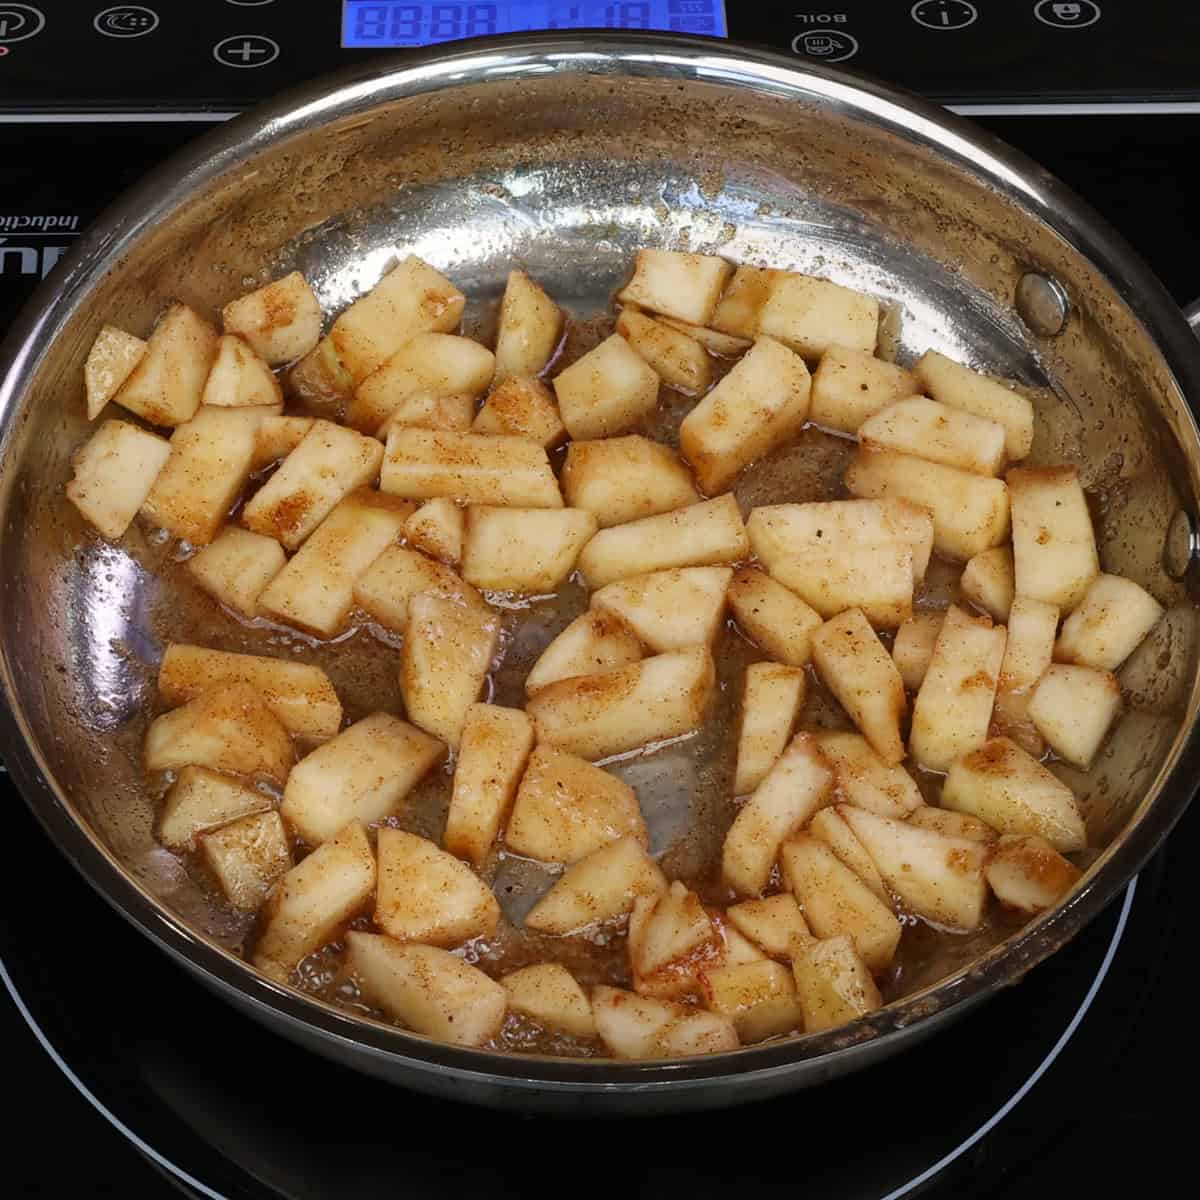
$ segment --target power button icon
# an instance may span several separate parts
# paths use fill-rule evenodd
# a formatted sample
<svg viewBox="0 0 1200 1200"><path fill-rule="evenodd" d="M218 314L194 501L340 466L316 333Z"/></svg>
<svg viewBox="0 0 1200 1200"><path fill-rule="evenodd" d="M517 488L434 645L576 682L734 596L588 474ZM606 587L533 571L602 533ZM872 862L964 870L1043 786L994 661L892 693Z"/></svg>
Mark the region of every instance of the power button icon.
<svg viewBox="0 0 1200 1200"><path fill-rule="evenodd" d="M96 30L105 36L124 39L140 37L152 32L159 26L159 16L152 10L143 6L131 5L118 5L102 11L94 17L93 24Z"/></svg>
<svg viewBox="0 0 1200 1200"><path fill-rule="evenodd" d="M5 44L19 42L35 36L45 27L45 16L40 10L29 5L16 3L2 3L0 7L0 44Z"/></svg>

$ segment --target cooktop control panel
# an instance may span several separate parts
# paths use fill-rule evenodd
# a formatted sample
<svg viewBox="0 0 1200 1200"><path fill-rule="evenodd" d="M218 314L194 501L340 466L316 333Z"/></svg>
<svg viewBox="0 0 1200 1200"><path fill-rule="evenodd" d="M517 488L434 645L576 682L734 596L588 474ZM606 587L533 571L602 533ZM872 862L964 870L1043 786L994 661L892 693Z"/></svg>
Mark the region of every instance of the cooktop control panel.
<svg viewBox="0 0 1200 1200"><path fill-rule="evenodd" d="M747 4L729 0L427 0L416 3L380 3L369 0L164 0L107 6L102 0L29 3L0 2L0 115L200 115L235 111L302 80L385 53L397 53L477 35L538 29L613 28L666 30L745 40L803 59L854 66L965 109L1086 105L1200 108L1200 5L1169 0L860 0Z"/></svg>

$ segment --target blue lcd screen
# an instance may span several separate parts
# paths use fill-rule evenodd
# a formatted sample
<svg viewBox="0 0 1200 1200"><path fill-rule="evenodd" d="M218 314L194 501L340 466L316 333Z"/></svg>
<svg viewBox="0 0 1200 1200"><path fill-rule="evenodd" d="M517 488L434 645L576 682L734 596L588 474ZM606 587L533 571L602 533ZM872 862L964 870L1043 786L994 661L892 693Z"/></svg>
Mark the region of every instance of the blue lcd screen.
<svg viewBox="0 0 1200 1200"><path fill-rule="evenodd" d="M593 2L565 0L499 0L495 3L379 3L366 0L343 0L342 47L355 49L419 47L474 36L548 29L607 28L659 30L727 37L724 0L638 0L634 2Z"/></svg>

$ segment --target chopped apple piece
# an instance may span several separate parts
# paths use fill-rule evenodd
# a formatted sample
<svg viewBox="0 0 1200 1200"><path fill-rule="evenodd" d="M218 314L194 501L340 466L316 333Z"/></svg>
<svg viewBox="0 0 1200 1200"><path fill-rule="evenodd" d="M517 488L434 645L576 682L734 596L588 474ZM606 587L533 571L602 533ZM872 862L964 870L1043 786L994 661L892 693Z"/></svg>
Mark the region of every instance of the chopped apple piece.
<svg viewBox="0 0 1200 1200"><path fill-rule="evenodd" d="M808 412L811 380L803 359L770 337L759 337L751 349L685 417L680 428L680 450L695 472L701 488L710 495L727 489L745 467L799 432Z"/></svg>
<svg viewBox="0 0 1200 1200"><path fill-rule="evenodd" d="M721 964L728 966L734 966L750 962L761 962L769 958L758 947L724 919L724 915L711 909L709 914L716 927L722 943Z"/></svg>
<svg viewBox="0 0 1200 1200"><path fill-rule="evenodd" d="M573 440L600 438L627 432L636 426L656 408L658 400L659 376L620 334L614 334L556 376L553 381L562 420Z"/></svg>
<svg viewBox="0 0 1200 1200"><path fill-rule="evenodd" d="M1005 648L1006 630L985 616L973 617L955 605L947 613L929 665L914 703L910 747L916 762L930 770L946 771L954 760L981 747L986 742Z"/></svg>
<svg viewBox="0 0 1200 1200"><path fill-rule="evenodd" d="M1009 496L1005 482L886 450L864 448L859 449L845 475L846 486L853 495L870 498L899 498L926 509L932 514L934 526L934 549L950 559L965 560L1004 541L1009 531Z"/></svg>
<svg viewBox="0 0 1200 1200"><path fill-rule="evenodd" d="M971 839L955 838L843 804L838 811L873 861L884 881L910 912L943 927L968 930L977 928L982 919L987 892L984 870L991 848Z"/></svg>
<svg viewBox="0 0 1200 1200"><path fill-rule="evenodd" d="M84 371L88 421L94 420L113 397L146 353L147 343L142 339L111 325L103 325L87 356Z"/></svg>
<svg viewBox="0 0 1200 1200"><path fill-rule="evenodd" d="M1002 383L987 377L934 351L927 351L915 365L915 373L931 397L939 402L1000 424L1005 428L1008 459L1018 461L1028 456L1032 445L1034 430L1034 411L1030 401Z"/></svg>
<svg viewBox="0 0 1200 1200"><path fill-rule="evenodd" d="M737 337L671 317L660 315L657 319L662 324L677 330L698 342L711 353L721 357L736 357L746 350L752 343L749 338Z"/></svg>
<svg viewBox="0 0 1200 1200"><path fill-rule="evenodd" d="M885 764L896 765L903 760L905 753L899 725L907 710L907 701L902 680L894 663L861 610L851 608L827 622L813 636L813 663L821 680L839 702Z"/></svg>
<svg viewBox="0 0 1200 1200"><path fill-rule="evenodd" d="M145 738L144 761L147 771L177 770L189 766L201 766L248 776L261 776L283 785L295 759L289 733L253 687L244 683L233 683L210 690L185 704L156 718L150 725Z"/></svg>
<svg viewBox="0 0 1200 1200"><path fill-rule="evenodd" d="M161 663L157 683L163 703L173 707L191 700L212 689L235 683L246 683L259 693L276 716L294 736L325 740L338 732L342 718L342 707L328 675L319 667L295 661L227 652L181 643L173 643L168 646Z"/></svg>
<svg viewBox="0 0 1200 1200"><path fill-rule="evenodd" d="M1006 452L1006 434L1003 425L921 396L913 396L897 402L867 418L858 431L859 440L864 446L887 449L979 474L995 476L1003 469Z"/></svg>
<svg viewBox="0 0 1200 1200"><path fill-rule="evenodd" d="M572 572L582 548L597 530L596 520L589 511L573 508L541 509L472 505L467 512L463 548L462 571L464 578L477 588L500 592L507 591L530 594L547 594L556 591Z"/></svg>
<svg viewBox="0 0 1200 1200"><path fill-rule="evenodd" d="M1121 708L1121 694L1119 682L1113 674L1083 666L1054 664L1047 669L1033 691L1028 706L1028 716L1056 754L1084 770L1088 768Z"/></svg>
<svg viewBox="0 0 1200 1200"><path fill-rule="evenodd" d="M486 860L512 807L518 786L534 743L533 723L523 711L489 704L474 704L468 709L461 739L443 841L447 850L469 861L478 869Z"/></svg>
<svg viewBox="0 0 1200 1200"><path fill-rule="evenodd" d="M771 282L767 298L758 315L758 334L776 338L806 358L816 360L834 345L873 353L876 344L880 311L878 301L872 297L827 280L785 271Z"/></svg>
<svg viewBox="0 0 1200 1200"><path fill-rule="evenodd" d="M1053 604L1066 614L1077 605L1101 570L1087 502L1074 465L1009 471L1006 477L1012 503L1012 531L1016 589L1021 595Z"/></svg>
<svg viewBox="0 0 1200 1200"><path fill-rule="evenodd" d="M1012 550L1008 547L996 547L973 556L967 563L963 571L960 582L964 596L978 608L989 614L996 622L1007 622L1015 592L1015 582Z"/></svg>
<svg viewBox="0 0 1200 1200"><path fill-rule="evenodd" d="M804 1020L791 970L779 963L766 960L757 962L711 968L703 973L706 1006L711 1010L731 1019L743 1044L752 1043L802 1028Z"/></svg>
<svg viewBox="0 0 1200 1200"><path fill-rule="evenodd" d="M893 902L890 894L872 859L840 811L844 806L823 808L814 815L809 826L809 833L829 847L840 860L855 873L882 902L890 906Z"/></svg>
<svg viewBox="0 0 1200 1200"><path fill-rule="evenodd" d="M623 666L640 661L643 656L641 644L619 619L607 613L590 610L574 620L548 645L529 672L525 682L526 693L530 696L551 683L574 676L595 674L610 668Z"/></svg>
<svg viewBox="0 0 1200 1200"><path fill-rule="evenodd" d="M873 353L834 345L823 354L813 376L809 420L825 428L855 436L864 422L878 412L920 391L920 386L912 372L875 357Z"/></svg>
<svg viewBox="0 0 1200 1200"><path fill-rule="evenodd" d="M273 366L296 360L313 350L319 340L323 316L320 305L305 277L297 270L227 304L222 311L223 327L227 333L240 335L262 359Z"/></svg>
<svg viewBox="0 0 1200 1200"><path fill-rule="evenodd" d="M944 611L916 613L900 625L894 637L892 655L906 689L913 692L918 691L922 683L944 620Z"/></svg>
<svg viewBox="0 0 1200 1200"><path fill-rule="evenodd" d="M365 999L416 1033L441 1041L469 1047L483 1046L499 1034L508 1008L508 997L504 987L450 951L427 945L404 945L382 935L352 931L347 934L346 967L357 980Z"/></svg>
<svg viewBox="0 0 1200 1200"><path fill-rule="evenodd" d="M448 397L474 396L484 392L494 373L494 358L491 352L472 339L446 333L427 332L417 334L400 346L358 384L346 414L347 424L365 433L373 433L385 423L409 396Z"/></svg>
<svg viewBox="0 0 1200 1200"><path fill-rule="evenodd" d="M866 965L848 936L837 936L814 942L799 953L793 963L797 997L804 1019L806 1033L815 1033L847 1024L882 1006L882 997Z"/></svg>
<svg viewBox="0 0 1200 1200"><path fill-rule="evenodd" d="M199 407L204 387L217 347L218 333L212 326L186 305L174 304L164 314L148 340L145 352L111 399L156 426L176 426L191 420Z"/></svg>
<svg viewBox="0 0 1200 1200"><path fill-rule="evenodd" d="M504 839L510 851L541 861L576 863L608 843L630 836L644 846L648 835L634 790L618 778L581 758L542 744L534 749L519 785Z"/></svg>
<svg viewBox="0 0 1200 1200"><path fill-rule="evenodd" d="M352 396L354 380L343 364L331 337L325 336L291 368L286 377L289 392L307 406L320 410L339 411Z"/></svg>
<svg viewBox="0 0 1200 1200"><path fill-rule="evenodd" d="M1014 599L1009 613L1007 641L993 716L993 727L1000 733L1013 739L1029 753L1038 758L1045 752L1045 741L1027 714L1032 689L1051 662L1059 616L1057 606L1018 595Z"/></svg>
<svg viewBox="0 0 1200 1200"><path fill-rule="evenodd" d="M792 833L806 825L817 811L832 799L834 776L812 736L803 732L797 735L738 813L725 838L722 856L722 878L738 895L757 896L766 887L781 845Z"/></svg>
<svg viewBox="0 0 1200 1200"><path fill-rule="evenodd" d="M455 603L483 615L490 611L480 594L449 567L425 557L416 551L400 546L388 546L354 582L354 601L385 628L402 633L408 626L410 603L417 594L426 593Z"/></svg>
<svg viewBox="0 0 1200 1200"><path fill-rule="evenodd" d="M461 562L465 527L465 512L449 498L437 498L425 502L404 524L404 536L411 544L440 561L451 566L456 566Z"/></svg>
<svg viewBox="0 0 1200 1200"><path fill-rule="evenodd" d="M687 395L698 395L711 385L711 364L704 347L690 335L626 307L620 314L616 323L616 330L649 365L667 385Z"/></svg>
<svg viewBox="0 0 1200 1200"><path fill-rule="evenodd" d="M413 722L457 750L468 711L478 699L496 651L500 628L499 616L429 593L420 593L410 598L406 635L401 649L400 686L407 713Z"/></svg>
<svg viewBox="0 0 1200 1200"><path fill-rule="evenodd" d="M594 512L602 529L696 504L701 498L686 467L671 449L638 435L572 443L568 448L562 478L563 490L567 504Z"/></svg>
<svg viewBox="0 0 1200 1200"><path fill-rule="evenodd" d="M368 825L392 815L415 784L447 755L444 744L388 713L378 712L356 722L302 759L289 775L280 813L295 832L311 845L318 845L336 835L353 818Z"/></svg>
<svg viewBox="0 0 1200 1200"><path fill-rule="evenodd" d="M513 270L509 274L500 307L495 359L495 379L498 384L514 376L537 376L546 368L556 351L562 338L564 315L543 289L523 271Z"/></svg>
<svg viewBox="0 0 1200 1200"><path fill-rule="evenodd" d="M226 334L218 338L216 354L202 394L202 404L220 407L249 407L282 404L282 390L270 367L238 336Z"/></svg>
<svg viewBox="0 0 1200 1200"><path fill-rule="evenodd" d="M627 836L606 845L569 867L526 916L525 926L540 933L559 935L571 934L630 913L641 896L658 896L667 890L667 880L636 838Z"/></svg>
<svg viewBox="0 0 1200 1200"><path fill-rule="evenodd" d="M392 269L364 296L349 306L334 323L329 336L339 357L355 384L359 383L410 340L424 332L449 332L458 326L466 299L445 277L419 258L410 255Z"/></svg>
<svg viewBox="0 0 1200 1200"><path fill-rule="evenodd" d="M759 317L775 280L788 272L780 270L742 265L737 267L711 317L710 324L718 331L752 340L759 332Z"/></svg>
<svg viewBox="0 0 1200 1200"><path fill-rule="evenodd" d="M434 431L399 426L390 432L381 471L380 488L391 494L417 500L444 497L470 503L538 508L562 508L562 497L544 448L526 438Z"/></svg>
<svg viewBox="0 0 1200 1200"><path fill-rule="evenodd" d="M734 791L735 795L747 795L758 787L787 747L806 693L806 676L802 669L770 663L756 663L747 667L743 694Z"/></svg>
<svg viewBox="0 0 1200 1200"><path fill-rule="evenodd" d="M557 445L566 438L566 431L553 394L545 384L535 379L521 376L508 376L492 391L473 420L472 431L481 434L519 436L536 442L548 449Z"/></svg>
<svg viewBox="0 0 1200 1200"><path fill-rule="evenodd" d="M386 441L393 427L414 427L441 431L464 432L470 429L475 416L475 395L470 393L455 393L445 394L433 389L407 391L375 431L377 438Z"/></svg>
<svg viewBox="0 0 1200 1200"><path fill-rule="evenodd" d="M633 992L599 985L593 990L592 1003L598 1033L608 1050L617 1058L638 1059L697 1055L737 1049L739 1045L736 1029L727 1017L697 1009L689 1005L637 995Z"/></svg>
<svg viewBox="0 0 1200 1200"><path fill-rule="evenodd" d="M794 667L802 667L811 660L811 637L823 622L821 616L796 595L761 571L753 568L742 568L735 573L728 588L727 597L732 614L742 632L773 660Z"/></svg>
<svg viewBox="0 0 1200 1200"><path fill-rule="evenodd" d="M714 662L708 648L699 646L653 656L632 664L593 674L569 677L548 684L529 697L526 707L535 724L539 739L589 759L599 759L686 734L701 726L716 685Z"/></svg>
<svg viewBox="0 0 1200 1200"><path fill-rule="evenodd" d="M628 950L635 991L645 995L676 999L702 992L702 971L721 962L725 950L721 935L695 893L676 880L666 892L656 897L639 898L631 915L628 936Z"/></svg>
<svg viewBox="0 0 1200 1200"><path fill-rule="evenodd" d="M746 900L731 906L726 910L726 917L733 926L772 957L789 959L798 947L812 940L812 935L794 896L789 893L781 893L767 898Z"/></svg>
<svg viewBox="0 0 1200 1200"><path fill-rule="evenodd" d="M235 820L267 811L273 807L270 796L242 780L200 766L188 766L183 768L166 796L158 830L159 841L170 850L180 852L193 848L196 837Z"/></svg>
<svg viewBox="0 0 1200 1200"><path fill-rule="evenodd" d="M1146 637L1162 617L1163 608L1151 595L1133 581L1112 574L1100 574L1093 580L1079 605L1064 623L1053 655L1058 661L1092 667L1099 670L1115 671Z"/></svg>
<svg viewBox="0 0 1200 1200"><path fill-rule="evenodd" d="M987 880L998 900L1007 907L1032 915L1051 908L1058 904L1082 877L1082 872L1059 853L1048 841L1034 834L1003 835L986 869Z"/></svg>
<svg viewBox="0 0 1200 1200"><path fill-rule="evenodd" d="M901 926L894 913L824 843L806 834L800 834L785 842L781 849L780 858L783 877L801 908L812 932L817 938L826 939L844 935L850 938L857 952L871 970L882 970L892 962L901 934Z"/></svg>
<svg viewBox="0 0 1200 1200"><path fill-rule="evenodd" d="M227 900L237 909L253 912L259 908L276 882L292 868L292 858L286 834L278 813L269 811L243 817L199 837L200 851L206 865L215 877Z"/></svg>
<svg viewBox="0 0 1200 1200"><path fill-rule="evenodd" d="M834 770L837 788L846 802L879 814L902 819L923 804L921 793L913 777L900 765L888 765L876 754L867 740L857 733L839 731L819 734L817 740L822 753Z"/></svg>
<svg viewBox="0 0 1200 1200"><path fill-rule="evenodd" d="M596 1037L596 1026L590 1001L570 971L560 963L546 962L523 968L503 976L501 982L508 994L508 1010L525 1015L545 1028L585 1039Z"/></svg>
<svg viewBox="0 0 1200 1200"><path fill-rule="evenodd" d="M664 652L698 644L712 645L722 624L727 589L733 573L730 567L688 567L660 571L610 583L593 593L591 604L597 609L613 614L625 623L652 652Z"/></svg>
<svg viewBox="0 0 1200 1200"><path fill-rule="evenodd" d="M249 618L258 615L258 597L266 586L284 568L286 556L281 546L274 539L229 525L208 545L187 561L185 568L203 589L227 607Z"/></svg>
<svg viewBox="0 0 1200 1200"><path fill-rule="evenodd" d="M242 515L243 523L253 531L277 538L288 550L295 550L348 493L371 483L379 472L384 450L377 441L323 420L316 420L306 435L262 488L247 502Z"/></svg>
<svg viewBox="0 0 1200 1200"><path fill-rule="evenodd" d="M312 428L314 417L265 414L257 429L252 468L255 472L280 460L296 448Z"/></svg>
<svg viewBox="0 0 1200 1200"><path fill-rule="evenodd" d="M164 439L124 421L106 420L73 456L73 478L66 486L65 493L84 518L105 537L116 540L123 535L145 501L171 453L171 444Z"/></svg>
<svg viewBox="0 0 1200 1200"><path fill-rule="evenodd" d="M988 846L994 845L999 835L996 830L986 822L967 813L923 804L909 816L908 823L918 828L931 831L951 838L975 841Z"/></svg>
<svg viewBox="0 0 1200 1200"><path fill-rule="evenodd" d="M617 296L618 301L633 304L698 325L708 324L726 282L732 273L732 265L716 256L657 249L645 249L638 252L633 277Z"/></svg>
<svg viewBox="0 0 1200 1200"><path fill-rule="evenodd" d="M749 556L750 548L738 505L731 493L718 498L599 531L584 548L578 563L590 585L595 589L616 580L674 567L715 565L736 562Z"/></svg>

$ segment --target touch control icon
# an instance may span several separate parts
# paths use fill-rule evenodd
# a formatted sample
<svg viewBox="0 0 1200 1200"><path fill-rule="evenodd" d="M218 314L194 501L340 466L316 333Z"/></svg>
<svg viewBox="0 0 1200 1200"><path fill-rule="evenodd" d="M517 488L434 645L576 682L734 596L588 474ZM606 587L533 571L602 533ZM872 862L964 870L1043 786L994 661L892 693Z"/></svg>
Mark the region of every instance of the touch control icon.
<svg viewBox="0 0 1200 1200"><path fill-rule="evenodd" d="M259 35L235 35L218 42L213 49L213 55L217 62L225 66L237 68L252 68L264 66L278 58L280 51L279 45L271 38Z"/></svg>
<svg viewBox="0 0 1200 1200"><path fill-rule="evenodd" d="M978 17L978 11L974 5L966 0L918 0L910 10L912 19L925 28L940 31L950 31L962 29L974 23Z"/></svg>
<svg viewBox="0 0 1200 1200"><path fill-rule="evenodd" d="M40 10L29 5L15 3L11 4L0 4L0 44L8 44L25 40L38 34L45 26L45 16Z"/></svg>
<svg viewBox="0 0 1200 1200"><path fill-rule="evenodd" d="M814 30L797 35L791 42L793 53L804 55L827 63L842 62L852 57L859 51L859 44L852 35L840 31L822 30Z"/></svg>
<svg viewBox="0 0 1200 1200"><path fill-rule="evenodd" d="M1083 28L1096 23L1102 15L1100 6L1090 0L1042 0L1034 6L1034 15L1040 22L1055 28L1070 29Z"/></svg>
<svg viewBox="0 0 1200 1200"><path fill-rule="evenodd" d="M118 5L102 11L95 16L93 23L96 30L104 36L123 39L140 37L152 32L159 26L159 16L152 10L143 6L129 5Z"/></svg>

